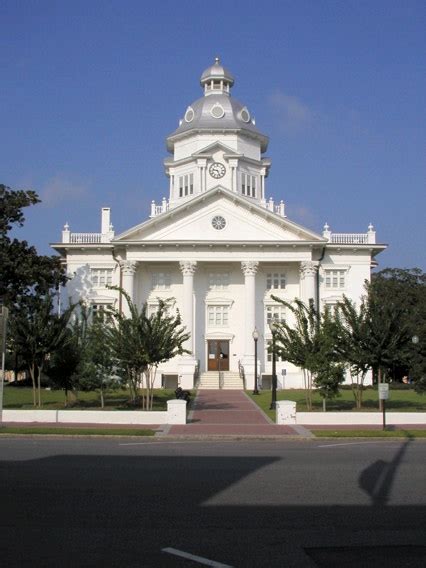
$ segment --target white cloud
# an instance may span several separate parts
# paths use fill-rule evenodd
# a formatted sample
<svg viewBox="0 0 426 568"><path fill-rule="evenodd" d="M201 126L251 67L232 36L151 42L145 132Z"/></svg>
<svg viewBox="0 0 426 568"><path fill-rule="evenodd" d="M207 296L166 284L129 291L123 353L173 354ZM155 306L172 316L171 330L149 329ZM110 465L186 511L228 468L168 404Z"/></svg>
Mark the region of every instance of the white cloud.
<svg viewBox="0 0 426 568"><path fill-rule="evenodd" d="M268 102L276 116L280 127L292 131L303 129L311 124L313 117L313 113L311 109L299 99L295 96L289 95L279 90L275 90L268 98Z"/></svg>
<svg viewBox="0 0 426 568"><path fill-rule="evenodd" d="M64 176L58 175L47 182L40 191L40 196L43 204L48 207L53 207L66 201L73 201L81 198L87 195L88 189L87 184L77 184L71 181Z"/></svg>

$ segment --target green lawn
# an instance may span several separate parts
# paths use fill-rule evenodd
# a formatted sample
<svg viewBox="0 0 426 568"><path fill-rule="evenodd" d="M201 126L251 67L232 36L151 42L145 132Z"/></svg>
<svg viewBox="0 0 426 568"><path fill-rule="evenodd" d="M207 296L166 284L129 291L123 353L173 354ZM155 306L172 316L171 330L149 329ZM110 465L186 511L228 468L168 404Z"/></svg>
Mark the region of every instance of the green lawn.
<svg viewBox="0 0 426 568"><path fill-rule="evenodd" d="M323 437L328 438L333 437L344 438L367 437L382 438L380 437L391 438L403 438L407 439L420 438L426 438L426 430L350 430L311 430L316 437Z"/></svg>
<svg viewBox="0 0 426 568"><path fill-rule="evenodd" d="M4 389L4 409L33 409L33 399L32 388L28 387L18 387L6 385ZM129 404L129 392L126 390L116 390L107 394L105 398L105 410L137 410L139 409ZM78 399L68 408L77 409L101 409L100 397L98 392L78 392ZM58 409L64 409L64 395L63 391L57 390L48 390L42 389L41 395L43 408L55 410ZM153 410L167 410L167 400L175 398L174 390L155 389L154 396Z"/></svg>
<svg viewBox="0 0 426 568"><path fill-rule="evenodd" d="M396 389L390 391L390 398L386 403L386 411L415 412L426 412L426 396L418 394L412 389ZM331 401L327 401L327 411L356 411L354 398L351 390L347 389L342 389L339 397ZM297 402L296 410L301 412L306 411L305 395L304 390L301 389L277 390L277 400L289 400ZM358 412L379 411L378 394L376 388L367 388L363 394L363 408ZM264 391L257 395L253 395L251 391L246 392L262 409L263 411L275 421L275 412L269 410L271 399L271 391ZM323 411L323 406L322 399L319 394L314 391L313 396L313 411Z"/></svg>
<svg viewBox="0 0 426 568"><path fill-rule="evenodd" d="M86 435L97 436L101 435L112 436L155 436L155 431L148 429L126 429L125 427L121 428L107 428L103 429L99 428L74 428L70 427L62 428L53 427L21 426L9 426L0 428L0 435L10 434L33 435L77 435L81 436Z"/></svg>

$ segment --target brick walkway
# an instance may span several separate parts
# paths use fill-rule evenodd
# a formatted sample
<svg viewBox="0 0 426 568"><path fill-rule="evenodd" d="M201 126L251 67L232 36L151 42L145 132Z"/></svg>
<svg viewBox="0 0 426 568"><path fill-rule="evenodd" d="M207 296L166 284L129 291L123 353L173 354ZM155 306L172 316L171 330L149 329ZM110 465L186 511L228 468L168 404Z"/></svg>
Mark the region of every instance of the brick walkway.
<svg viewBox="0 0 426 568"><path fill-rule="evenodd" d="M274 424L243 391L235 390L204 390L198 391L188 418L188 425L172 425L166 434L171 435L184 436L197 435L235 435L270 436L296 436L300 434L294 427Z"/></svg>

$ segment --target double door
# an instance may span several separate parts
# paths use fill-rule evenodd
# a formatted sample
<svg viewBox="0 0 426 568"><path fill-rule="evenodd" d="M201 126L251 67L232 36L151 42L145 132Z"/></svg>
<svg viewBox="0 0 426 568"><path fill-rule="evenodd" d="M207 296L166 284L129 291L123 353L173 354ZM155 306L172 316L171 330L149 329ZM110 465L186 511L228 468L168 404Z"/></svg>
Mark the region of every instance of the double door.
<svg viewBox="0 0 426 568"><path fill-rule="evenodd" d="M229 371L229 340L208 340L208 371Z"/></svg>

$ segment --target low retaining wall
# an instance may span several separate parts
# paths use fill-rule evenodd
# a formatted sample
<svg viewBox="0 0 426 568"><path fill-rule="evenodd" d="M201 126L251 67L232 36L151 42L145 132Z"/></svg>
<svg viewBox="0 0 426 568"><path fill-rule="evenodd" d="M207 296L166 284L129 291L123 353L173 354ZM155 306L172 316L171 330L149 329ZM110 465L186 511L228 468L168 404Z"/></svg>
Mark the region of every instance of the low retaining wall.
<svg viewBox="0 0 426 568"><path fill-rule="evenodd" d="M167 411L116 411L92 410L3 410L3 422L37 423L57 423L106 424L129 425L147 425L170 424L186 424L186 400L169 400L167 403Z"/></svg>
<svg viewBox="0 0 426 568"><path fill-rule="evenodd" d="M383 412L296 412L296 403L292 401L277 401L276 420L277 424L294 424L314 426L327 425L333 426L334 425L379 425L383 424ZM386 412L386 425L411 425L426 424L426 412Z"/></svg>

